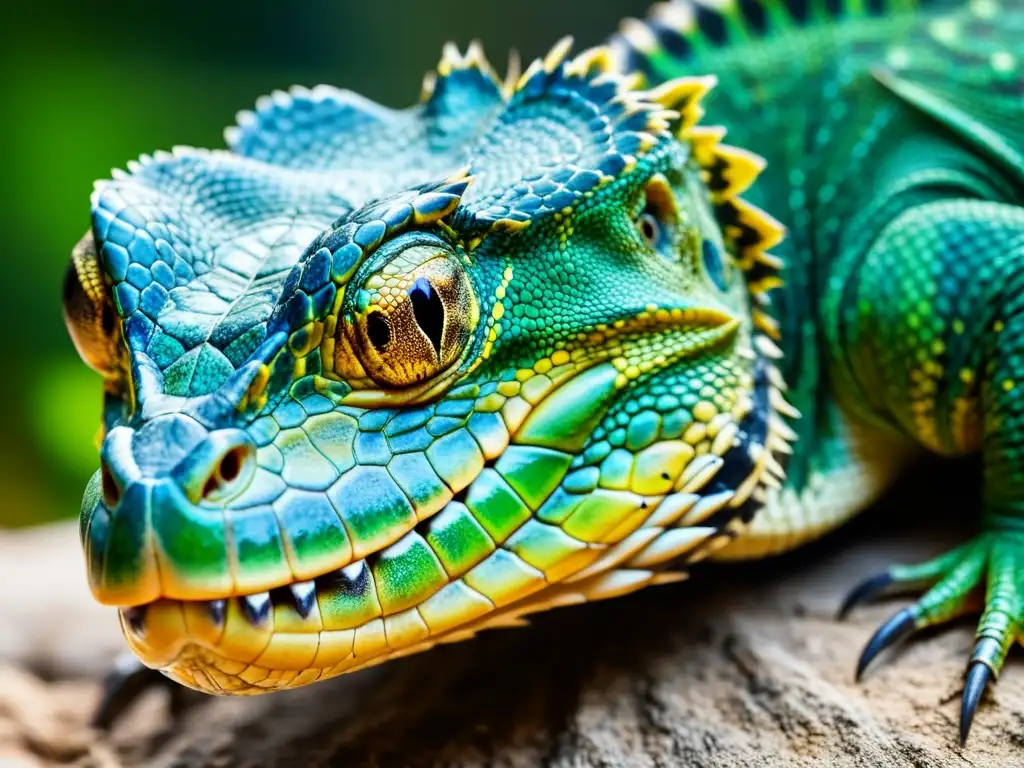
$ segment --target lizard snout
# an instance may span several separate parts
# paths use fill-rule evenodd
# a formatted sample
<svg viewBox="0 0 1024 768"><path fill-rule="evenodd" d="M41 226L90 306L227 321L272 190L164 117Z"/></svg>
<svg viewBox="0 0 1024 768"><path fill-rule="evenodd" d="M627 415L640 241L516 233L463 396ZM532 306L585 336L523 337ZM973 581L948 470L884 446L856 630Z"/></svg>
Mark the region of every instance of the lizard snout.
<svg viewBox="0 0 1024 768"><path fill-rule="evenodd" d="M256 473L256 445L244 431L231 428L210 431L183 413L160 416L136 429L123 426L114 428L105 439L101 454L101 468L89 485L83 503L82 531L93 593L101 602L123 606L143 604L170 594L230 590L225 547L225 506L252 486Z"/></svg>

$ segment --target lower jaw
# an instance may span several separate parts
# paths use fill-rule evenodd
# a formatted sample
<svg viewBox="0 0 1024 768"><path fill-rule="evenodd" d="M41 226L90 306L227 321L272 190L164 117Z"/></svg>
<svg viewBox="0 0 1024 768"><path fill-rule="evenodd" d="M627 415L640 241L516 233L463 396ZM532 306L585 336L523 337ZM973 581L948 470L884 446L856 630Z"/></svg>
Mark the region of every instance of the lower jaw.
<svg viewBox="0 0 1024 768"><path fill-rule="evenodd" d="M503 581L488 598L469 588L464 577L453 580L419 604L388 615L364 615L358 622L350 612L343 626L330 615L333 595L326 583L305 582L254 595L203 602L162 599L142 607L120 609L120 621L129 646L145 665L160 670L181 684L208 694L255 695L304 685L472 636L481 629L522 624L520 616L552 608L618 596L650 585L680 580L682 573L661 571L670 556L679 566L697 561L732 540L724 528L695 526L674 528L678 517L710 501L718 508L726 504L720 493L704 499L691 493L679 492L690 499L666 516L656 503L643 524L616 546L601 545L581 552L558 573L540 574L532 581ZM660 552L663 559L643 557L658 545L656 536L670 528L688 533L683 547ZM367 569L364 563L341 571L353 585L362 581L355 568ZM615 554L633 540L633 549Z"/></svg>
<svg viewBox="0 0 1024 768"><path fill-rule="evenodd" d="M131 649L145 665L160 670L179 683L205 693L219 695L256 695L300 686L429 649L435 645L464 640L485 628L521 626L523 615L558 607L615 597L649 586L680 581L686 574L649 569L620 568L610 571L587 569L563 582L543 582L507 592L507 602L471 613L454 604L446 615L426 611L424 605L369 620L355 628L325 629L316 602L305 618L284 601L272 603L262 621L255 622L242 597L216 602L216 608L223 604L223 612L211 611L209 603L161 599L140 609L123 609L120 613L122 628ZM707 535L694 540L692 559L699 559L729 541L727 536L716 536L713 529L706 529ZM461 581L450 582L446 589L459 587ZM434 621L429 627L424 614Z"/></svg>
<svg viewBox="0 0 1024 768"><path fill-rule="evenodd" d="M206 693L228 695L252 695L305 685L428 647L439 641L414 608L389 616L370 618L356 627L340 628L325 627L315 598L304 616L285 600L266 601L256 615L246 597L206 602L161 599L140 609L120 610L121 626L130 648L146 665L160 670L181 684Z"/></svg>

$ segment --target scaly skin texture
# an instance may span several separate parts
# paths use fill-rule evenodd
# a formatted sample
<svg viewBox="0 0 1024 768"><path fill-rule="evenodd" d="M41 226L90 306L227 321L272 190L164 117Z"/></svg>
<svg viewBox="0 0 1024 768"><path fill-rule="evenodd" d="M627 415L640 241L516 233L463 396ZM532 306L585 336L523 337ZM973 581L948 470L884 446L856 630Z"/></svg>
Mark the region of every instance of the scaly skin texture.
<svg viewBox="0 0 1024 768"><path fill-rule="evenodd" d="M981 452L984 470L977 538L931 563L893 568L855 588L843 610L888 587L926 588L921 600L886 623L866 646L857 674L886 646L913 631L977 609L974 588L984 587L985 600L963 696L960 738L965 741L978 700L1024 627L1024 487L1020 284L1024 263L1024 8L1018 1L973 0L969 5L888 3L881 7L843 1L832 13L815 4L725 3L715 12L679 1L657 7L647 22L626 21L614 46L625 68L642 70L653 83L689 72L715 72L721 84L706 102L708 121L729 127L731 140L766 157L769 169L748 196L780 218L790 234L776 251L785 261L786 286L777 292L784 358L781 363L792 402L807 416L794 426L800 437L782 491L771 492L747 535L722 554L740 557L776 551L840 522L881 491L904 460L924 451L950 456ZM853 494L847 484L851 474L862 479Z"/></svg>
<svg viewBox="0 0 1024 768"><path fill-rule="evenodd" d="M965 612L974 586L986 581L988 594L964 694L961 736L1022 625L1021 325L1016 286L1024 257L1023 9L979 0L954 10L847 3L786 7L776 2L661 5L646 22L627 22L610 47L567 62L558 47L512 87L501 87L474 47L465 58L448 49L420 107L396 113L328 88L275 95L228 133L230 152L182 151L145 160L96 190L93 230L76 252L67 293L69 324L86 360L106 374L108 398L103 464L85 495L82 529L93 589L100 600L121 606L126 637L140 659L190 686L246 694L298 685L518 621L525 612L619 594L679 576L663 568L707 557L742 558L782 551L831 529L870 503L916 454L982 452L985 467L980 536L931 564L895 567L856 588L847 606L890 585L931 587L916 605L894 616L868 644L859 671L892 640ZM748 191L762 165L758 157L719 143L727 126L732 142L766 157L770 171ZM780 246L781 226L750 202L777 215L791 235Z"/></svg>
<svg viewBox="0 0 1024 768"><path fill-rule="evenodd" d="M300 685L463 637L547 607L608 597L682 577L662 565L702 557L728 542L752 515L763 484L782 472L771 452L785 448L789 429L775 411L793 413L777 390L773 322L762 306L778 262L766 251L782 237L779 224L739 198L763 164L696 125L710 78L681 78L644 92L636 78L615 74L610 49L595 49L570 60L565 42L506 86L473 46L464 57L449 47L419 106L397 113L335 88L298 89L263 100L228 133L229 152L182 149L145 158L96 188L92 231L75 251L64 294L69 327L85 359L107 377L102 466L86 490L81 527L92 589L99 601L119 606L127 641L141 660L189 686L215 693L257 693Z"/></svg>

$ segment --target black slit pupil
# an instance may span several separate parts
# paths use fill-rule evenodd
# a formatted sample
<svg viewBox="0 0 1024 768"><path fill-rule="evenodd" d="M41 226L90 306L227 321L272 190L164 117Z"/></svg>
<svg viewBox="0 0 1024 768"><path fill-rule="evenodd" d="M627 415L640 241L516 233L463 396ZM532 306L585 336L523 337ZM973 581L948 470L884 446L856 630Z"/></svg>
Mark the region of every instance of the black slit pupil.
<svg viewBox="0 0 1024 768"><path fill-rule="evenodd" d="M389 325L380 312L372 312L367 319L367 333L370 341L378 351L383 351L389 343L391 338L391 333Z"/></svg>
<svg viewBox="0 0 1024 768"><path fill-rule="evenodd" d="M641 219L641 231L646 240L653 244L657 241L658 231L658 226L655 217L649 211L644 213Z"/></svg>
<svg viewBox="0 0 1024 768"><path fill-rule="evenodd" d="M412 305L414 316L418 325L430 341L439 359L441 355L441 348L445 318L444 306L438 294L427 278L419 277L414 282L408 292Z"/></svg>

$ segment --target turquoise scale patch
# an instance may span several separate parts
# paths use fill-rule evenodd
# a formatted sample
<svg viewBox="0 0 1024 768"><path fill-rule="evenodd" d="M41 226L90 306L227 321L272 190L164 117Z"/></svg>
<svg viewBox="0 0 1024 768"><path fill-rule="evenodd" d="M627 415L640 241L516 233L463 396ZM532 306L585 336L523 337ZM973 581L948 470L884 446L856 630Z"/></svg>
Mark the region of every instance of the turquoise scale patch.
<svg viewBox="0 0 1024 768"><path fill-rule="evenodd" d="M138 263L131 263L126 272L126 281L135 288L141 290L147 287L152 281L152 277L148 268Z"/></svg>
<svg viewBox="0 0 1024 768"><path fill-rule="evenodd" d="M147 352L157 365L163 369L170 366L184 355L185 351L180 342L157 328L152 337L147 348Z"/></svg>
<svg viewBox="0 0 1024 768"><path fill-rule="evenodd" d="M392 456L387 439L383 433L378 431L370 432L362 431L355 436L354 449L357 462L366 465L385 465L391 460Z"/></svg>
<svg viewBox="0 0 1024 768"><path fill-rule="evenodd" d="M303 427L308 415L302 406L301 402L293 398L286 398L273 412L275 418L282 429L290 429Z"/></svg>
<svg viewBox="0 0 1024 768"><path fill-rule="evenodd" d="M169 291L174 288L176 283L174 273L170 266L163 261L156 261L152 267L152 273L155 281L166 290Z"/></svg>
<svg viewBox="0 0 1024 768"><path fill-rule="evenodd" d="M344 474L328 491L328 497L351 535L356 558L376 550L395 538L395 533L411 529L418 522L415 513L409 501L384 467L356 466Z"/></svg>
<svg viewBox="0 0 1024 768"><path fill-rule="evenodd" d="M631 419L627 428L626 441L626 447L633 452L643 449L658 439L661 423L661 417L657 412L647 410L638 414Z"/></svg>
<svg viewBox="0 0 1024 768"><path fill-rule="evenodd" d="M410 532L397 542L380 553L373 564L373 571L382 608L385 614L392 614L421 602L447 583L447 574L431 548L423 538L414 532Z"/></svg>
<svg viewBox="0 0 1024 768"><path fill-rule="evenodd" d="M226 347L223 352L225 356L233 366L240 367L259 347L265 341L267 333L265 324L258 324L245 332Z"/></svg>
<svg viewBox="0 0 1024 768"><path fill-rule="evenodd" d="M191 383L188 390L188 396L196 396L206 394L215 391L222 386L234 371L234 367L224 354L211 345L205 344L200 349L196 362Z"/></svg>
<svg viewBox="0 0 1024 768"><path fill-rule="evenodd" d="M160 311L165 304L168 296L166 289L157 284L151 284L143 289L140 295L140 311L151 319L156 319Z"/></svg>
<svg viewBox="0 0 1024 768"><path fill-rule="evenodd" d="M224 355L214 348L204 344L185 353L164 372L164 390L167 394L186 397L207 394L222 385L234 370L231 364Z"/></svg>
<svg viewBox="0 0 1024 768"><path fill-rule="evenodd" d="M586 467L568 474L562 484L565 490L571 493L578 494L588 493L596 488L598 484L600 476L600 470L596 467Z"/></svg>
<svg viewBox="0 0 1024 768"><path fill-rule="evenodd" d="M387 468L391 475L411 501L419 516L435 511L439 506L451 498L451 491L441 480L426 457L420 452L395 456L389 463Z"/></svg>
<svg viewBox="0 0 1024 768"><path fill-rule="evenodd" d="M101 247L100 256L106 268L107 272L113 280L119 282L125 279L130 260L129 254L125 248L109 240Z"/></svg>
<svg viewBox="0 0 1024 768"><path fill-rule="evenodd" d="M389 444L391 449L394 454L402 454L426 451L434 443L434 438L424 429L419 429L400 434L393 437L389 438Z"/></svg>
<svg viewBox="0 0 1024 768"><path fill-rule="evenodd" d="M429 520L427 526L426 539L450 576L454 578L464 573L483 559L495 549L495 544L468 508L462 502L452 501L443 510Z"/></svg>
<svg viewBox="0 0 1024 768"><path fill-rule="evenodd" d="M126 282L121 282L114 289L114 300L120 314L125 315L130 315L138 309L140 299L140 295L137 289Z"/></svg>
<svg viewBox="0 0 1024 768"><path fill-rule="evenodd" d="M385 435L392 437L412 431L424 426L433 416L433 405L424 407L412 408L399 411L388 420L384 429Z"/></svg>
<svg viewBox="0 0 1024 768"><path fill-rule="evenodd" d="M516 529L531 516L531 510L506 481L494 469L488 468L483 470L478 478L470 487L464 504L473 512L475 518L495 541L502 542Z"/></svg>
<svg viewBox="0 0 1024 768"><path fill-rule="evenodd" d="M440 437L450 433L463 427L465 423L465 418L459 418L435 415L428 423L426 428L429 434L435 437Z"/></svg>
<svg viewBox="0 0 1024 768"><path fill-rule="evenodd" d="M288 489L274 502L273 507L283 533L285 546L293 566L300 573L304 571L317 575L334 563L346 563L351 559L352 549L351 543L338 515L324 494Z"/></svg>
<svg viewBox="0 0 1024 768"><path fill-rule="evenodd" d="M241 592L251 592L266 589L272 584L283 583L290 580L290 570L284 550L278 518L271 507L265 506L241 510L232 510L227 513L228 537L233 546L234 554L235 584Z"/></svg>

